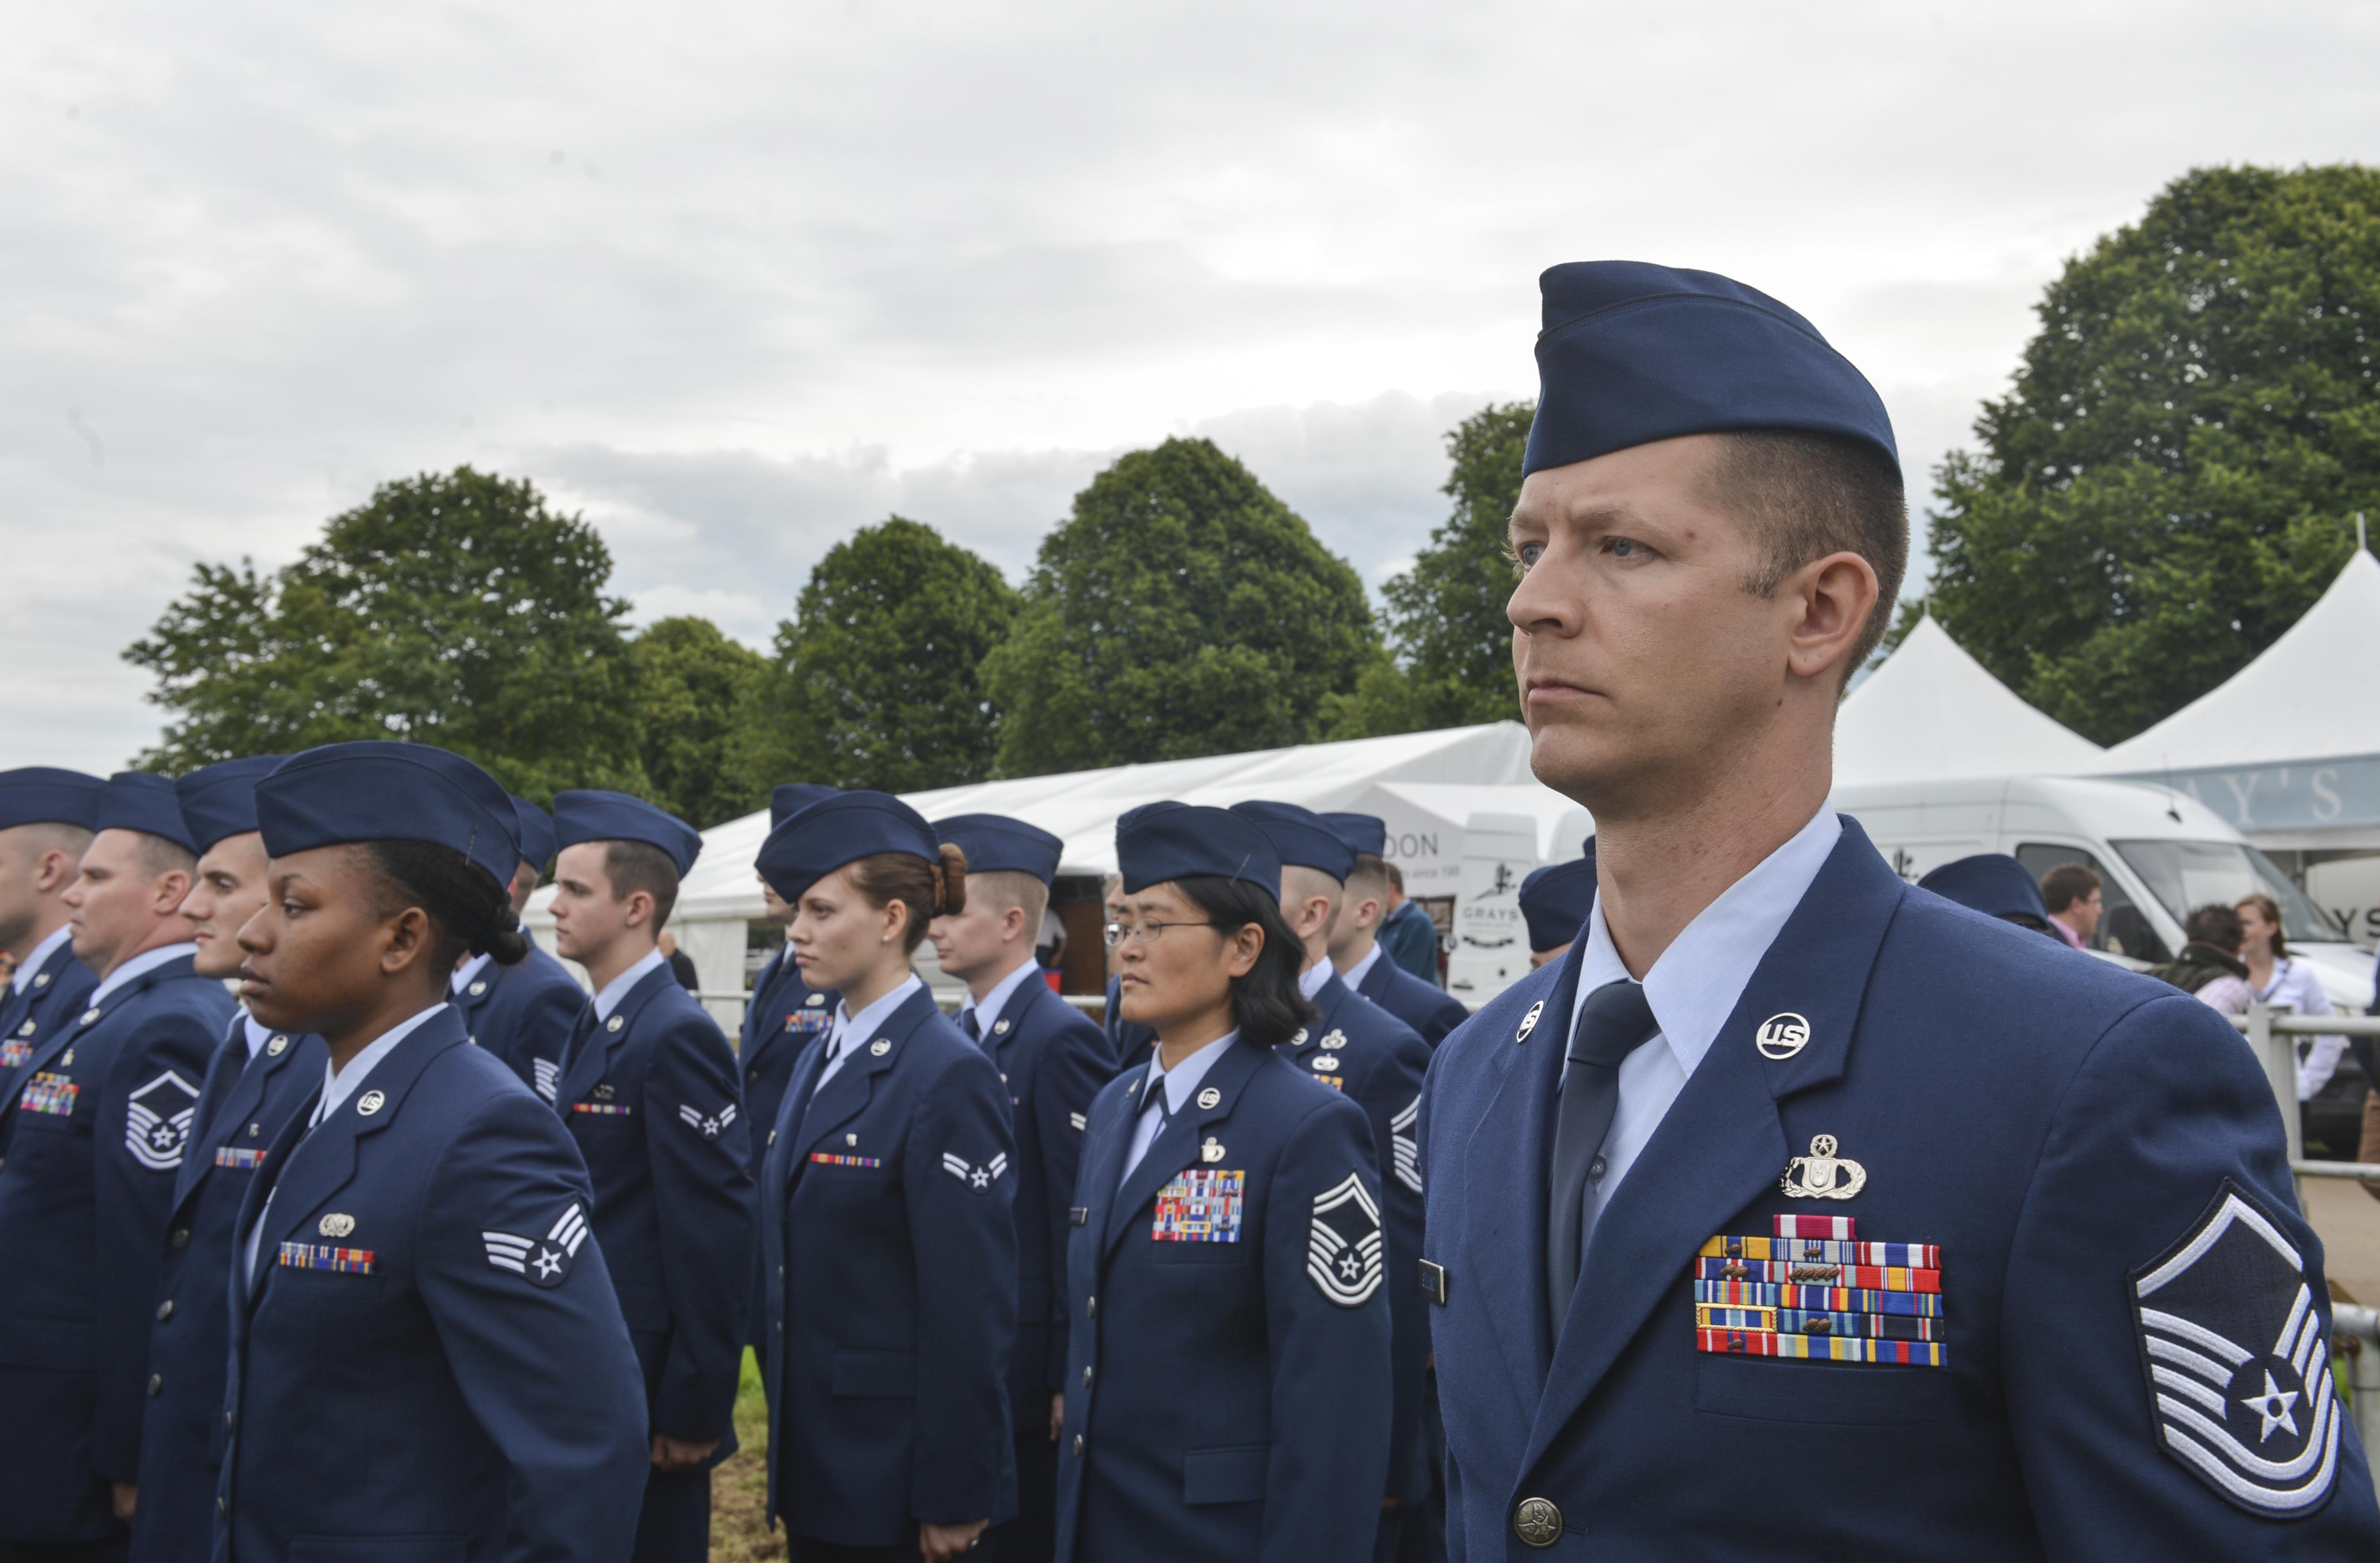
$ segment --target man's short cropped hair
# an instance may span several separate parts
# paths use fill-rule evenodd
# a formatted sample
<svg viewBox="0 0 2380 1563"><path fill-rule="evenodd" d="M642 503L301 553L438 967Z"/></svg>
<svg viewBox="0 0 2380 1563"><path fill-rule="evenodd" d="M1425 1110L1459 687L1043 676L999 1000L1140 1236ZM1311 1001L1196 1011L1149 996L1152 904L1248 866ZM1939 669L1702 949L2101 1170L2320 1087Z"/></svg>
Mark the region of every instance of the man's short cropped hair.
<svg viewBox="0 0 2380 1563"><path fill-rule="evenodd" d="M1390 867L1385 859L1373 854L1358 853L1355 856L1354 866L1345 881L1346 897L1350 903L1365 899L1376 899L1385 903Z"/></svg>
<svg viewBox="0 0 2380 1563"><path fill-rule="evenodd" d="M605 842L605 872L616 902L642 891L651 898L655 908L652 927L656 934L666 926L680 890L680 878L674 859L660 847L641 841L614 840Z"/></svg>
<svg viewBox="0 0 2380 1563"><path fill-rule="evenodd" d="M1879 644L1892 618L1909 555L1909 527L1904 486L1898 466L1871 442L1845 436L1799 430L1756 430L1721 434L1721 451L1708 476L1709 494L1722 508L1749 520L1760 539L1762 561L1743 584L1755 597L1771 597L1791 572L1835 552L1852 552L1866 560L1878 578L1879 597L1843 670L1846 682Z"/></svg>
<svg viewBox="0 0 2380 1563"><path fill-rule="evenodd" d="M177 842L146 831L138 831L137 855L145 871L153 878L161 878L168 874L178 873L194 878L199 856Z"/></svg>
<svg viewBox="0 0 2380 1563"><path fill-rule="evenodd" d="M966 882L970 904L980 898L995 912L1014 905L1023 911L1028 942L1037 943L1049 903L1049 887L1035 874L1010 870L996 870L968 874Z"/></svg>
<svg viewBox="0 0 2380 1563"><path fill-rule="evenodd" d="M2229 904L2211 903L2192 911L2184 925L2185 939L2191 942L2208 946L2236 955L2244 944L2244 928L2236 909Z"/></svg>
<svg viewBox="0 0 2380 1563"><path fill-rule="evenodd" d="M2040 880L2040 888L2046 909L2052 914L2062 913L2077 903L2085 902L2101 888L2101 878L2089 867L2078 863L2066 863L2054 867Z"/></svg>
<svg viewBox="0 0 2380 1563"><path fill-rule="evenodd" d="M1383 859L1383 863L1386 878L1389 883L1400 896L1405 893L1404 877L1400 866L1392 861Z"/></svg>

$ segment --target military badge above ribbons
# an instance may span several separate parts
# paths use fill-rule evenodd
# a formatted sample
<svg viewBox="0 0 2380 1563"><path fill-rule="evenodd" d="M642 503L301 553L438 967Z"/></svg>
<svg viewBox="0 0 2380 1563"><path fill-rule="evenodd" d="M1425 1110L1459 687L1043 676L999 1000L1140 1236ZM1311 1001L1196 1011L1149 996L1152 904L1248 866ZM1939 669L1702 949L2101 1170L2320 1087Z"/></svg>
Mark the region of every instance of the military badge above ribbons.
<svg viewBox="0 0 2380 1563"><path fill-rule="evenodd" d="M2237 1507L2260 1517L2288 1519L2310 1514L2330 1496L2337 1472L2341 1415L2328 1363L2326 1317L2308 1280L2304 1257L2247 1192L2227 1179L2201 1219L2172 1248L2133 1277L2134 1309L2159 1440L2165 1451Z"/></svg>
<svg viewBox="0 0 2380 1563"><path fill-rule="evenodd" d="M1700 1250L1694 1267L1696 1345L1702 1351L1842 1363L1945 1366L1940 1250L1934 1244L1860 1242L1852 1218L1778 1215L1770 1237L1713 1237Z"/></svg>

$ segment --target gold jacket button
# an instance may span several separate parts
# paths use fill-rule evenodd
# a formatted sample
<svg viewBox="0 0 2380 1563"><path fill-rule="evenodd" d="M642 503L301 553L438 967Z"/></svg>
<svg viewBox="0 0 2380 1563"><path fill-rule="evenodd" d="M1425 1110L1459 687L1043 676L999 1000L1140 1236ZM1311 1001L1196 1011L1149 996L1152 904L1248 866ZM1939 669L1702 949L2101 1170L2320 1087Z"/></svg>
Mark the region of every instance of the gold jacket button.
<svg viewBox="0 0 2380 1563"><path fill-rule="evenodd" d="M1542 1548L1552 1545L1561 1535L1564 1526L1563 1518L1559 1508L1550 1501L1538 1497L1531 1497L1523 1500L1516 1508L1513 1519L1514 1531L1522 1541L1532 1547Z"/></svg>

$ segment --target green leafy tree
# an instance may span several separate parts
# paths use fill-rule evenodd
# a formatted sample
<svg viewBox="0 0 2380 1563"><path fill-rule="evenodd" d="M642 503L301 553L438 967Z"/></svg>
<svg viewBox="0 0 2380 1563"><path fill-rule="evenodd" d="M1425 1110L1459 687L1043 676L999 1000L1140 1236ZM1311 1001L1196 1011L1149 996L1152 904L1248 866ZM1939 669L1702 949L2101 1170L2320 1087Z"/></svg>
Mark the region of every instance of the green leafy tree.
<svg viewBox="0 0 2380 1563"><path fill-rule="evenodd" d="M2008 396L1986 405L1974 429L1981 449L1953 454L1937 471L1931 607L1937 617L1987 668L2050 715L2101 743L2124 739L2218 684L2285 632L2343 564L2352 546L2354 512L2380 510L2380 389L2374 385L2374 332L2380 332L2380 172L2350 164L2286 172L2257 168L2196 169L2162 190L2141 218L2069 263L2038 307L2041 322Z"/></svg>
<svg viewBox="0 0 2380 1563"><path fill-rule="evenodd" d="M1045 537L1014 633L984 663L985 685L1003 714L998 770L1014 776L1305 743L1320 735L1325 698L1348 689L1377 651L1378 638L1356 572L1317 542L1306 525L1241 465L1207 440L1173 440L1122 457L1075 497L1072 515Z"/></svg>
<svg viewBox="0 0 2380 1563"><path fill-rule="evenodd" d="M704 618L686 616L662 619L647 626L631 643L638 676L641 739L638 755L651 800L701 830L767 806L769 783L752 772L749 736L761 720L766 684L773 666L767 657L735 641Z"/></svg>
<svg viewBox="0 0 2380 1563"><path fill-rule="evenodd" d="M801 780L900 793L978 780L988 774L999 739L999 719L979 678L980 664L1010 630L1017 596L992 564L923 524L895 515L835 545L818 562L798 600L795 616L778 627L774 662L753 729L748 770L762 785Z"/></svg>
<svg viewBox="0 0 2380 1563"><path fill-rule="evenodd" d="M1442 491L1453 501L1452 514L1431 535L1409 569L1384 584L1384 621L1395 659L1381 658L1366 667L1354 689L1332 702L1330 726L1333 736L1349 737L1514 720L1520 716L1511 652L1512 626L1504 612L1515 582L1506 547L1507 521L1518 500L1533 403L1488 406L1444 437L1451 466Z"/></svg>
<svg viewBox="0 0 2380 1563"><path fill-rule="evenodd" d="M334 517L293 564L263 576L245 559L238 567L200 564L191 587L124 656L158 680L149 699L172 713L160 745L134 763L171 772L227 757L362 738L434 743L479 761L512 790L544 800L560 788L588 785L640 788L635 672L622 623L628 604L604 593L612 559L595 530L575 516L554 515L531 485L464 468L382 484L365 505Z"/></svg>

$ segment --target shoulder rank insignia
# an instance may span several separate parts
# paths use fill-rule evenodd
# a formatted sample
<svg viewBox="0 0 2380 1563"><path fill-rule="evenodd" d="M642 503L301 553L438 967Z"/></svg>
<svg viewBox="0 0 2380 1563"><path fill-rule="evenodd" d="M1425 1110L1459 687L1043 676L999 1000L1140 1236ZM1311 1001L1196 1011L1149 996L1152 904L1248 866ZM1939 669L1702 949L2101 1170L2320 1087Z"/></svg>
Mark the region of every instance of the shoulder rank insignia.
<svg viewBox="0 0 2380 1563"><path fill-rule="evenodd" d="M2309 1283L2303 1255L2246 1191L2226 1179L2199 1222L2162 1256L2133 1277L2135 1311L2159 1439L2165 1451L2231 1503L2259 1517L2283 1519L2306 1514L2328 1499L2337 1475L2342 1419L2328 1363L2326 1317Z"/></svg>
<svg viewBox="0 0 2380 1563"><path fill-rule="evenodd" d="M1070 1112L1068 1116L1071 1128L1077 1132L1086 1131L1087 1122L1086 1114L1078 1112Z"/></svg>
<svg viewBox="0 0 2380 1563"><path fill-rule="evenodd" d="M1336 1305L1354 1309L1369 1300L1379 1288L1382 1277L1382 1232L1378 1208L1356 1172L1352 1171L1343 1181L1315 1197L1309 1234L1308 1275L1324 1297Z"/></svg>
<svg viewBox="0 0 2380 1563"><path fill-rule="evenodd" d="M963 1182L973 1193L986 1193L1009 1167L1005 1153L996 1154L988 1165L974 1165L956 1154L945 1152L941 1159L943 1168Z"/></svg>
<svg viewBox="0 0 2380 1563"><path fill-rule="evenodd" d="M132 1093L128 1103L126 1149L140 1165L152 1171L169 1171L180 1168L199 1095L197 1088L169 1069Z"/></svg>
<svg viewBox="0 0 2380 1563"><path fill-rule="evenodd" d="M1850 1199L1860 1193L1867 1181L1866 1169L1858 1162L1837 1157L1838 1143L1834 1135L1821 1133L1813 1139L1809 1156L1791 1158L1779 1183L1784 1193L1791 1198Z"/></svg>
<svg viewBox="0 0 2380 1563"><path fill-rule="evenodd" d="M560 1285L566 1278L576 1254L589 1230L581 1205L574 1199L542 1239L532 1239L497 1230L481 1231L488 1261L492 1266L526 1277L532 1284L547 1290Z"/></svg>
<svg viewBox="0 0 2380 1563"><path fill-rule="evenodd" d="M1417 1095L1415 1100L1390 1121L1393 1174L1397 1181L1415 1193L1421 1193L1423 1187L1419 1166L1418 1148L1415 1132L1421 1097Z"/></svg>
<svg viewBox="0 0 2380 1563"><path fill-rule="evenodd" d="M537 1094L550 1103L556 1099L558 1090L559 1066L557 1061L533 1058L531 1061L533 1087Z"/></svg>
<svg viewBox="0 0 2380 1563"><path fill-rule="evenodd" d="M737 1105L732 1102L724 1106L717 1115L706 1115L691 1105L682 1104L679 1109L679 1119L709 1140L715 1140L722 1130L734 1122L737 1115Z"/></svg>

